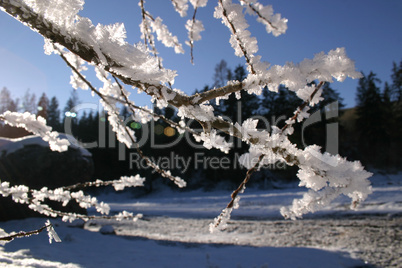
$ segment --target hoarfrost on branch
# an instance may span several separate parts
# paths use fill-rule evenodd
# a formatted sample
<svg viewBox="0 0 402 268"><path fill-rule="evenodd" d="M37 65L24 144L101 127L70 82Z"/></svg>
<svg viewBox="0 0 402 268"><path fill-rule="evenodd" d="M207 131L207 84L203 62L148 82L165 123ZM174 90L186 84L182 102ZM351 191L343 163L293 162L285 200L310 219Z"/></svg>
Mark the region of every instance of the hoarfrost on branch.
<svg viewBox="0 0 402 268"><path fill-rule="evenodd" d="M251 171L257 170L265 163L271 163L279 160L299 168L300 185L311 189L299 200L295 200L291 206L280 211L286 217L295 219L306 213L317 211L342 194L351 198L353 208L371 193L370 182L366 179L372 175L364 170L359 162L349 162L338 155L323 154L317 146L310 146L302 150L297 148L287 137L293 133L292 125L309 117L309 107L322 101L321 88L324 82L343 81L348 77L355 79L362 75L356 71L353 61L348 58L344 48L337 48L326 53L320 52L311 59L306 59L299 63L287 63L283 66L271 65L259 56L257 38L252 36L245 14L255 16L257 21L264 25L267 33L276 36L286 33L288 19L274 12L272 6L265 6L255 0L239 0L237 4L229 0L219 0L214 12L214 17L220 20L228 29L231 35L229 42L236 56L244 57L249 75L242 81L231 81L225 86L189 96L172 86L176 77L176 71L162 67L162 60L156 48L156 39L168 47L173 47L176 53L185 53L178 38L170 32L160 17L154 18L146 8L145 1L139 0L142 16L140 27L142 44L131 45L125 40L126 32L123 24L103 25L93 25L90 19L77 15L84 6L84 0L3 0L0 4L2 10L44 36L45 40L45 52L59 54L73 71L71 83L76 88L89 89L99 97L119 140L129 147L136 147L149 166L181 187L186 185L185 181L160 168L138 149L133 131L118 118L118 103L125 105L140 122L147 122L153 118L161 118L180 131L189 131L208 149L214 147L228 153L231 147L219 133L225 133L240 139L250 145L250 151L239 158L240 162ZM288 119L283 129L273 128L272 132L256 130L257 121L250 119L234 124L217 115L209 101L228 97L233 92L238 98L242 90L252 94L261 94L264 87L277 93L279 85L284 85L303 101L303 105L296 107L294 116ZM110 209L108 205L79 191L71 192L75 186L51 190L44 188L40 190L31 190L24 186L10 186L6 181L0 184L0 194L4 196L11 195L16 202L25 203L35 210L49 216L62 216L63 220L86 219L83 215L54 211L42 202L46 199L58 201L65 205L73 198L84 208L94 206L99 213L107 215ZM69 144L57 138L57 134L47 127L43 119L33 115L7 112L0 115L0 119L11 125L23 127L47 140L53 150L64 151ZM178 109L178 115L183 119L194 119L203 126L203 132L198 132L155 114L148 108L137 106L130 98L130 91L125 89L123 83L149 95L159 108L170 105ZM190 0L193 10L193 18L188 20L184 26L187 30L192 57L194 42L201 39L200 32L204 30L202 22L196 18L197 9L208 5L206 0ZM216 228L221 229L230 218L231 211L237 207L239 199L237 194L244 190L252 172L248 173L247 177L241 187L231 195L233 199L211 226L211 232ZM137 176L106 182L97 181L86 186L113 185L117 190L143 185L143 179ZM84 63L94 67L98 77L105 86L97 89L80 73L88 68ZM189 9L188 0L171 0L174 9L182 17L187 16ZM139 217L127 212L123 212L114 217L118 219ZM257 163L248 161L254 157L259 159Z"/></svg>

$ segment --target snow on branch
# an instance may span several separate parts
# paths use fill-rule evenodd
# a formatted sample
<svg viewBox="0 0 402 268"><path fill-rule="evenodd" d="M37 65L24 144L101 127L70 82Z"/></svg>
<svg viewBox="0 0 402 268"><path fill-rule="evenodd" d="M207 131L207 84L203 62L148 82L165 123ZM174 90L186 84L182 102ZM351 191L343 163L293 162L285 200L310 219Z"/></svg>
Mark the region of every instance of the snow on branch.
<svg viewBox="0 0 402 268"><path fill-rule="evenodd" d="M94 64L103 66L106 70L119 76L129 78L131 84L136 85L157 85L164 83L172 82L176 75L173 71L159 68L157 60L149 55L146 49L140 45L131 45L124 40L125 36L122 31L123 27L122 25L111 26L95 25L87 18L77 16L78 9L72 6L70 10L66 10L66 14L61 15L53 11L59 9L59 4L64 7L69 7L71 1L41 1L5 0L1 2L2 9L22 22L34 29L53 42L60 44L86 61ZM84 1L72 1L83 3ZM66 18L62 20L59 18Z"/></svg>
<svg viewBox="0 0 402 268"><path fill-rule="evenodd" d="M30 209L31 209L46 216L55 217L62 217L63 221L72 221L76 219L81 219L85 220L101 218L114 219L118 220L129 219L137 220L140 216L136 216L131 213L124 211L115 216L91 216L59 211L52 208L48 205L44 203L47 200L55 201L60 203L65 207L71 200L75 200L78 203L80 207L87 209L87 208L94 207L98 213L105 215L110 214L110 206L106 203L98 201L96 197L84 194L83 190L77 190L80 189L90 187L102 187L112 185L116 191L120 191L127 187L138 187L143 186L145 179L137 175L133 176L123 176L117 180L104 181L98 180L94 182L79 183L74 185L57 188L53 190L44 187L39 190L31 189L23 185L10 186L10 182L2 182L0 185L0 195L4 197L11 196L15 202L28 205Z"/></svg>
<svg viewBox="0 0 402 268"><path fill-rule="evenodd" d="M185 17L187 15L188 5L188 0L171 0L172 3L175 9L175 11L179 13L181 17Z"/></svg>
<svg viewBox="0 0 402 268"><path fill-rule="evenodd" d="M346 77L360 78L361 74L356 71L353 61L348 58L344 48L338 48L330 51L326 54L322 52L299 63L287 63L282 66L262 62L258 52L257 38L251 36L244 12L257 16L257 20L265 25L267 32L276 36L285 32L287 28L287 20L274 13L271 6L264 6L254 0L240 0L240 4L233 4L231 0L219 0L214 14L231 32L230 43L237 56L245 58L249 75L242 81L230 81L226 86L190 96L172 87L177 72L163 68L155 45L154 34L164 45L174 47L177 52L183 52L178 39L169 32L159 17L155 19L144 9L144 0L139 0L142 13L141 34L145 44L131 45L125 41L126 33L123 24L105 25L93 25L89 19L77 15L83 6L83 1L7 0L2 0L0 4L3 10L41 34L50 42L64 47L76 56L59 53L74 72L73 84L82 87L86 85L100 97L119 140L129 147L136 146L134 133L126 127L120 118L116 103L122 103L132 110L138 110L149 117L141 119L147 122L152 115L146 109L138 108L129 98L129 92L120 85L119 81L151 96L159 107L165 107L170 104L178 109L178 115L183 119L196 119L203 127L203 133L194 133L207 149L214 147L227 153L231 146L219 135L219 131L238 138L250 145L250 151L238 159L249 171L244 183L233 193L232 200L213 224L214 229L228 220L239 199L238 194L245 189L245 183L250 179L251 171L258 170L261 164L279 161L299 167L300 185L310 189L303 198L294 202L292 207L280 210L285 217L295 219L306 213L318 210L341 194L351 198L353 207L365 199L371 190L368 178L371 174L363 169L359 162L349 162L338 155L334 156L321 152L319 147L314 145L301 150L287 138L292 134L292 125L309 117L308 109L322 100L320 89L324 82L343 81ZM261 94L264 87L276 92L281 84L295 92L303 103L287 121L284 129L274 128L272 132L256 130L257 121L250 119L234 124L215 114L213 106L209 104L210 100L227 97L231 94L244 90L251 94ZM108 214L110 207L80 192L70 193L68 189L60 189L57 195L45 188L36 193L23 186L12 186L2 183L0 189L3 195L12 195L16 202L27 203L34 209L51 216L62 216L68 220L84 216L54 211L40 201L45 198L52 198L63 203L75 198L83 207L94 206L98 212ZM206 0L191 0L194 10L193 20L188 25L190 44L200 38L199 33L203 27L195 18L197 8L206 5ZM95 66L98 77L105 85L97 91L81 73L83 60ZM147 163L163 176L169 178L180 187L186 186L184 181L161 169L140 151L137 145L137 150ZM43 122L39 119L30 119L26 122L20 122L17 115L4 113L1 118L6 121L31 127L30 122ZM176 11L182 16L188 12L188 0L171 0ZM115 186L118 190L129 185L136 185L139 181L123 177ZM54 136L51 131L39 123L41 132L52 144ZM256 164L249 160L256 157L260 160ZM118 216L123 217L128 214L123 213Z"/></svg>
<svg viewBox="0 0 402 268"><path fill-rule="evenodd" d="M245 185L254 171L259 169L262 164L270 164L280 161L285 163L291 166L295 165L299 167L299 171L297 174L300 180L300 186L304 186L311 189L304 195L302 199L294 200L292 206L281 208L281 214L286 218L294 219L300 218L305 214L317 211L323 208L340 195L348 196L351 200L351 208L355 209L361 201L362 203L372 191L368 178L373 175L366 171L358 161L350 162L338 155L334 156L327 153L321 153L319 146L310 146L302 150L297 148L295 144L291 143L288 138L291 133L291 127L295 122L295 118L300 118L299 122L308 117L308 114L300 116L302 110L306 109L324 82L320 82L307 100L295 111L295 115L287 121L287 124L281 129L274 127L272 134L265 131L260 131L256 129L258 120L246 119L241 126L236 124L228 133L237 137L250 144L250 149L248 153L242 155L239 159L240 164L249 169L246 178L239 187L232 195L232 200L210 226L210 232L217 230L222 230L226 228L226 223L230 218L232 210L238 206L239 200L238 193L244 191ZM226 129L230 129L228 125ZM257 163L254 159L258 159Z"/></svg>
<svg viewBox="0 0 402 268"><path fill-rule="evenodd" d="M56 242L61 242L61 240L54 229L53 226L49 220L47 220L46 224L42 227L38 229L31 231L25 232L27 231L21 231L17 233L14 232L10 234L5 233L4 230L0 229L0 233L5 236L0 237L0 244L6 243L12 241L16 238L20 238L29 237L33 235L37 235L42 232L46 229L48 233L49 239L49 243L51 244L53 240Z"/></svg>
<svg viewBox="0 0 402 268"><path fill-rule="evenodd" d="M112 127L112 129L116 134L118 140L129 148L130 148L134 145L141 158L145 160L146 164L164 177L169 179L181 188L186 186L186 182L179 177L172 176L170 172L162 169L157 165L148 157L144 155L144 154L136 142L136 138L132 129L125 125L122 118L119 115L119 110L116 105L118 100L119 100L131 109L133 112L136 107L133 102L128 99L128 93L121 85L115 77L115 84L107 77L107 73L98 68L96 69L98 78L104 83L104 87L98 91L78 70L73 64L72 65L60 50L59 52L60 56L79 78L84 83L90 88L92 92L98 95L101 99L101 103L108 115L108 119ZM146 112L147 110L142 108L141 111ZM171 121L166 119L166 123ZM183 128L179 124L178 127ZM141 119L144 120L145 116Z"/></svg>
<svg viewBox="0 0 402 268"><path fill-rule="evenodd" d="M51 244L53 240L56 242L62 242L62 240L61 240L53 227L53 226L50 221L51 220L47 220L46 224L46 228L48 233L49 239L49 243Z"/></svg>
<svg viewBox="0 0 402 268"><path fill-rule="evenodd" d="M7 111L0 115L0 119L10 126L19 127L23 128L32 133L41 137L44 141L48 142L51 150L56 151L62 152L67 150L70 144L68 140L59 138L59 133L55 131L50 131L53 129L46 125L46 121L43 117L39 116L37 117L29 112L21 113Z"/></svg>
<svg viewBox="0 0 402 268"><path fill-rule="evenodd" d="M268 5L269 6L264 6L256 1L254 0L240 0L241 4L247 7L247 13L258 17L256 20L266 26L267 33L272 33L275 37L285 33L287 29L287 18L281 18L281 14L274 14L272 6Z"/></svg>
<svg viewBox="0 0 402 268"><path fill-rule="evenodd" d="M212 93L208 91L197 95L189 97L182 93L171 89L162 84L173 82L175 71L165 69L160 66L157 59L150 57L147 50L142 46L132 46L124 41L124 35L116 39L113 32L120 28L116 28L99 25L95 27L91 24L85 24L89 19L78 17L76 23L66 28L53 24L50 18L35 13L21 0L3 0L1 5L5 11L31 27L53 42L63 46L84 60L100 67L120 79L123 83L136 87L157 99L161 99L176 107L192 105L196 105L214 98L223 97L229 93L235 92L245 89L250 93L260 94L263 87L268 86L270 90L276 91L279 85L283 84L290 87L295 91L299 88L303 88L314 79L325 81L332 81L331 75L341 81L347 76L355 78L359 76L355 70L353 62L346 56L344 49L337 49L332 51L327 55L321 53L312 60L306 60L299 64L290 63L283 66L273 66L268 71L268 65L260 61L260 56L252 56L257 47L254 41L249 39L243 31L239 38L246 41L247 48L251 45L254 49L245 49L245 53L249 55L248 64L252 64L254 71L250 70L248 78L244 81L231 86L229 92L224 88L216 90ZM233 13L225 12L226 16L235 20L241 29L245 29L247 24L241 11L244 7L234 4L234 8L228 10ZM215 13L224 16L222 7L232 7L231 1L219 1L223 4L218 7Z"/></svg>
<svg viewBox="0 0 402 268"><path fill-rule="evenodd" d="M338 155L333 157L327 153L321 154L319 146L310 146L303 150L298 152L299 170L297 175L300 180L299 186L304 186L311 189L303 195L303 199L294 200L292 206L288 208L282 208L281 213L287 218L296 219L309 212L314 212L323 208L338 196L343 195L348 196L352 200L351 205L351 209L355 209L372 191L368 178L372 176L372 174L364 170L363 166L358 161L350 162Z"/></svg>
<svg viewBox="0 0 402 268"><path fill-rule="evenodd" d="M191 63L194 63L193 48L194 50L194 42L197 41L201 40L201 36L200 33L205 30L203 25L202 22L194 18L196 13L194 11L194 15L192 20L188 20L185 27L188 31L188 36L189 40L185 42L187 43L186 44L190 46L191 50Z"/></svg>
<svg viewBox="0 0 402 268"><path fill-rule="evenodd" d="M162 23L162 19L158 16L157 18L150 21L150 25L152 29L152 31L156 33L157 37L157 39L163 43L166 47L173 47L175 51L175 53L184 53L184 51L181 44L178 42L178 38L177 37L172 35L172 34L168 29L166 25Z"/></svg>
<svg viewBox="0 0 402 268"><path fill-rule="evenodd" d="M235 55L240 57L244 56L246 60L248 67L249 72L253 74L258 73L253 63L253 59L254 55L258 50L257 40L255 37L251 37L251 33L247 29L249 26L242 12L243 10L243 6L237 4L233 4L231 0L219 0L218 5L215 9L214 17L222 20L223 24L228 27L232 34L230 40L231 45L235 51Z"/></svg>
<svg viewBox="0 0 402 268"><path fill-rule="evenodd" d="M351 208L356 208L372 191L368 178L373 175L366 171L358 161L350 162L338 155L334 156L327 153L321 153L319 146L309 146L303 150L299 149L289 141L286 135L279 129L267 138L269 142L261 142L260 137L256 143L250 145L250 152L243 155L239 158L240 163L246 167L250 167L250 163L246 160L252 159L256 156L264 156L261 162L270 163L281 161L291 166L296 165L300 168L297 174L301 182L299 186L304 186L311 189L302 199L294 201L292 206L288 208L282 208L281 213L287 218L296 219L307 213L316 211L323 208L338 196L343 195L348 196L351 200Z"/></svg>
<svg viewBox="0 0 402 268"><path fill-rule="evenodd" d="M203 25L201 21L196 19L196 17L197 11L199 7L205 7L207 4L207 0L192 0L190 1L194 8L194 11L192 19L187 20L185 27L186 28L188 32L188 36L189 40L185 42L187 43L186 44L190 46L191 50L191 63L194 64L194 57L193 53L194 47L194 42L197 41L201 40L201 36L200 33L205 30Z"/></svg>
<svg viewBox="0 0 402 268"><path fill-rule="evenodd" d="M154 38L151 32L156 33L157 38L161 43L167 47L174 47L175 53L180 54L184 53L182 46L179 42L177 36L175 36L169 31L167 26L161 22L164 21L159 17L155 18L147 11L145 9L143 0L141 0L139 4L141 8L142 14L142 21L140 27L142 34L142 38L144 39L146 46L149 43L154 51L155 57L157 54L156 48L154 44Z"/></svg>
<svg viewBox="0 0 402 268"><path fill-rule="evenodd" d="M257 163L251 168L247 171L246 177L236 190L231 194L231 200L226 207L217 218L214 219L214 223L209 224L209 229L211 233L212 233L217 230L223 230L227 227L227 223L229 220L233 209L237 209L239 206L240 196L239 198L238 194L243 193L246 187L247 182L250 180L251 176L258 168L263 158L262 154L258 159Z"/></svg>
<svg viewBox="0 0 402 268"><path fill-rule="evenodd" d="M311 94L314 90L314 86L308 86L315 80L327 82L333 82L333 78L342 83L348 77L355 79L362 77L361 73L356 70L354 62L348 57L344 48L338 48L328 52L328 54L322 52L315 55L313 59L306 59L297 64L290 62L286 63L284 66L274 65L258 74L249 74L247 78L243 81L244 88L250 93L261 94L263 88L267 86L270 91L277 92L280 85L283 85L290 90L295 92L298 97L305 101L309 98ZM318 99L314 99L314 104L318 103ZM317 93L316 98L321 97Z"/></svg>

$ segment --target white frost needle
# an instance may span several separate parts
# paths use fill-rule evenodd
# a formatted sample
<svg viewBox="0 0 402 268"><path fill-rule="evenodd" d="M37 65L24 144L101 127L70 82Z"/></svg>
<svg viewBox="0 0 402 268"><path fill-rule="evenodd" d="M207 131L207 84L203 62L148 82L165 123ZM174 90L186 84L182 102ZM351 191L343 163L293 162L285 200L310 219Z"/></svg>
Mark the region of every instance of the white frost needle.
<svg viewBox="0 0 402 268"><path fill-rule="evenodd" d="M49 238L49 243L51 244L53 240L56 242L62 242L58 235L54 229L52 224L51 224L50 220L47 220L46 225L47 226L47 230Z"/></svg>

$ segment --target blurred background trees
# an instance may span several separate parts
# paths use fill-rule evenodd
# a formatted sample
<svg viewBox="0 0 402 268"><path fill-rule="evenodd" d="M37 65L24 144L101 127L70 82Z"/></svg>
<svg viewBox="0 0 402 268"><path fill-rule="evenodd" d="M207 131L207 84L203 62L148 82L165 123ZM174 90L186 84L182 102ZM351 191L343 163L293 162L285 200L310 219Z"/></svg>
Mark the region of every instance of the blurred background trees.
<svg viewBox="0 0 402 268"><path fill-rule="evenodd" d="M294 134L289 138L301 148L307 145L316 144L326 149L328 124L337 123L339 131L339 152L351 160L359 159L368 167L374 169L400 170L402 158L402 142L400 138L402 133L402 60L399 64L393 63L390 83L385 82L381 90L381 82L373 71L364 75L359 81L356 93L356 107L344 109L343 100L338 91L327 83L322 87L324 100L312 108L311 114L320 111L322 120L306 127L302 136L302 125L296 125ZM160 175L153 173L151 169L138 170L136 165L130 165L130 154L136 154L135 150L124 149L115 138L113 132L109 130L107 117L100 111L83 110L77 114L73 109L80 102L74 90L64 106L60 108L60 101L54 96L50 98L44 92L37 101L35 94L27 90L23 97L13 96L11 91L5 87L0 92L0 113L6 111L33 112L45 118L54 131L64 132L64 121L67 119L72 121L72 134L79 141L85 143L97 142L97 146L88 149L92 154L95 167L94 178L105 179L116 179L123 175L139 174L151 178L147 183L146 191L152 191L152 180L158 180ZM228 188L238 184L244 177L246 170L237 163L239 155L247 151L248 145L236 140L233 148L228 155L216 150L208 150L202 147L195 150L180 133L161 120L156 120L146 125L130 120L130 112L123 108L120 115L126 119L127 124L136 132L137 138L150 133L153 144L146 142L141 148L146 154L161 157L170 157L175 156L190 160L190 166L184 171L178 167L173 167L172 172L188 181L189 188L213 188L219 183ZM232 94L226 99L211 103L221 115L235 123L240 123L247 118L253 117L260 119L258 127L272 132L272 126L282 127L287 119L293 115L294 107L300 106L300 99L291 91L282 86L278 93L270 92L266 87L260 97L241 91L241 99ZM221 60L216 66L211 85L207 85L202 89L194 92L205 91L215 87L220 87L232 80L242 80L247 76L244 66L237 66L232 70L225 61ZM264 186L273 187L273 181L295 179L295 169L279 163L264 170L250 182ZM216 169L196 163L195 154L197 153L205 160L228 158L230 162L228 169ZM0 124L0 136L14 138L30 135L25 131ZM180 121L172 108L159 109L155 107L154 112L160 114L173 121ZM336 102L339 109L338 115L327 118L326 114L329 104ZM171 144L154 148L153 143L158 145ZM172 182L163 180L164 185ZM198 124L193 121L188 124ZM101 136L104 141L99 141Z"/></svg>

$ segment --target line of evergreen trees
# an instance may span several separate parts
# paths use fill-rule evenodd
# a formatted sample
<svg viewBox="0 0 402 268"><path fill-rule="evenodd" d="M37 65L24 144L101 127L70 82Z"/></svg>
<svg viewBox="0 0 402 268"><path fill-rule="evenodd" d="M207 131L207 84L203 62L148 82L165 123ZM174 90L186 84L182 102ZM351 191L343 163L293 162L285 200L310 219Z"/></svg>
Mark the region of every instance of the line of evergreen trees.
<svg viewBox="0 0 402 268"><path fill-rule="evenodd" d="M76 92L73 90L62 112L60 109L58 99L54 96L49 100L48 96L43 92L37 101L36 93L31 93L29 88L21 98L13 99L10 91L4 86L0 93L0 114L6 111L17 112L29 112L41 116L47 120L47 124L57 131L63 132L62 122L65 120L65 112L69 111L79 103L78 97ZM0 136L13 138L20 137L27 135L28 133L23 130L9 127L6 125L0 125Z"/></svg>
<svg viewBox="0 0 402 268"><path fill-rule="evenodd" d="M377 78L375 73L371 72L360 79L357 89L356 100L356 113L355 126L353 140L356 146L360 159L373 167L386 168L399 168L402 166L401 157L402 142L401 138L402 132L402 60L399 64L393 63L391 78L391 83L385 82L382 91L380 87L381 80Z"/></svg>
<svg viewBox="0 0 402 268"><path fill-rule="evenodd" d="M324 150L327 145L327 125L331 123L339 123L339 153L351 159L362 160L365 165L374 168L391 168L398 169L401 165L401 156L402 142L400 136L402 129L402 63L393 65L390 85L386 82L382 91L379 86L380 81L373 72L360 79L356 97L357 108L343 110L344 106L343 101L338 92L325 83L322 89L323 101L309 112L321 111L324 119L302 130L302 124L296 125L294 134L290 138L301 147L311 144L319 144ZM208 150L199 146L196 150L192 144L197 144L190 135L184 136L160 120L145 124L128 119L126 124L135 130L138 141L148 135L147 142L140 147L147 156L153 156L155 161L163 168L172 169L172 174L181 176L188 181L190 188L199 187L211 188L223 180L228 187L232 187L228 181L238 184L245 176L246 170L237 163L238 157L248 150L248 145L234 139L234 148L227 155L217 150ZM100 112L85 112L72 119L72 131L75 138L84 143L96 142L97 145L87 149L92 153L95 166L94 178L105 179L115 179L119 176L139 173L148 178L146 189L152 190L152 180L158 180L160 176L149 169L144 169L135 149L126 149L118 143L108 126L107 116ZM212 103L217 113L234 122L240 123L247 118L254 117L261 119L258 128L272 130L272 126L282 127L302 101L294 93L281 86L277 94L264 88L262 96L251 95L242 91L239 96L233 94L217 103ZM49 125L58 131L64 132L64 121L67 113L80 102L74 90L61 113L58 100L54 96L49 100L44 92L37 102L36 97L28 91L22 98L13 100L9 91L4 87L0 94L0 113L6 111L28 111L46 118ZM242 80L247 76L243 66L238 66L232 71L224 60L216 65L212 84L204 87L201 92L225 85L230 80ZM254 176L252 182L271 185L271 179L293 179L296 171L280 162ZM341 112L339 117L325 119L325 107L336 101ZM167 108L162 110L155 108L153 112L161 114L174 121L180 121L173 109ZM16 134L5 127L0 126L0 136L16 137ZM120 115L124 118L130 118L129 112L123 108ZM203 129L197 122L186 122L193 127ZM189 161L186 169L183 161ZM155 145L169 145L164 148ZM226 161L217 163L220 158ZM218 164L224 167L217 169Z"/></svg>

